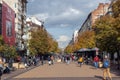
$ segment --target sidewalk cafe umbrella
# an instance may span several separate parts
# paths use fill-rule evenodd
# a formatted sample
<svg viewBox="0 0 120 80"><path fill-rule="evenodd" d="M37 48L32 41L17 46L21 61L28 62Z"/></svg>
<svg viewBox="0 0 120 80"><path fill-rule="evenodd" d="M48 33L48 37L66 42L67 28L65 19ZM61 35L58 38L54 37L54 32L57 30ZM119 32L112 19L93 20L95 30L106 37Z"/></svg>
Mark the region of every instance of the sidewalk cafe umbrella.
<svg viewBox="0 0 120 80"><path fill-rule="evenodd" d="M91 51L98 51L100 49L96 47L94 48L92 48Z"/></svg>
<svg viewBox="0 0 120 80"><path fill-rule="evenodd" d="M89 51L91 50L87 48L80 48L82 49L78 50L78 52L82 52Z"/></svg>

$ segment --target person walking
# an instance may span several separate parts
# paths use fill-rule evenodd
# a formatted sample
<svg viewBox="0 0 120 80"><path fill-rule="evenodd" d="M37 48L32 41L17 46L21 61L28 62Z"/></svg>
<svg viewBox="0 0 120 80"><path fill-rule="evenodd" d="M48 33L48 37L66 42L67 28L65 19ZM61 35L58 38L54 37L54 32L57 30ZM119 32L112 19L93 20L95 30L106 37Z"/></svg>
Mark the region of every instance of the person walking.
<svg viewBox="0 0 120 80"><path fill-rule="evenodd" d="M97 55L94 57L94 65L96 69L98 68L99 58Z"/></svg>
<svg viewBox="0 0 120 80"><path fill-rule="evenodd" d="M37 64L36 57L34 55L33 59L33 63L35 67Z"/></svg>
<svg viewBox="0 0 120 80"><path fill-rule="evenodd" d="M83 57L81 55L78 60L78 65L79 63L81 68L83 61Z"/></svg>
<svg viewBox="0 0 120 80"><path fill-rule="evenodd" d="M70 56L68 54L67 59L67 64L70 64Z"/></svg>
<svg viewBox="0 0 120 80"><path fill-rule="evenodd" d="M53 66L54 62L54 58L52 54L51 59L51 63Z"/></svg>
<svg viewBox="0 0 120 80"><path fill-rule="evenodd" d="M44 63L44 56L41 56L41 65L45 64Z"/></svg>
<svg viewBox="0 0 120 80"><path fill-rule="evenodd" d="M110 79L111 80L112 80L111 74L110 71L110 59L109 61L108 56L105 56L104 60L103 61L103 80L106 80L107 76L107 74Z"/></svg>
<svg viewBox="0 0 120 80"><path fill-rule="evenodd" d="M52 57L48 56L48 64L51 65L51 58Z"/></svg>

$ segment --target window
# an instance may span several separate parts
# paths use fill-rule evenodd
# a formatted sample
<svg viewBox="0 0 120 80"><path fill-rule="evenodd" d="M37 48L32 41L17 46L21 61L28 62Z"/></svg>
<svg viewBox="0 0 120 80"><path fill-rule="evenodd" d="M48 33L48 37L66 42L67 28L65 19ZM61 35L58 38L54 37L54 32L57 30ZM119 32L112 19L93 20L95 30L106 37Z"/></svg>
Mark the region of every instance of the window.
<svg viewBox="0 0 120 80"><path fill-rule="evenodd" d="M16 12L15 14L15 19L16 17Z"/></svg>
<svg viewBox="0 0 120 80"><path fill-rule="evenodd" d="M14 6L15 6L16 9L16 2Z"/></svg>

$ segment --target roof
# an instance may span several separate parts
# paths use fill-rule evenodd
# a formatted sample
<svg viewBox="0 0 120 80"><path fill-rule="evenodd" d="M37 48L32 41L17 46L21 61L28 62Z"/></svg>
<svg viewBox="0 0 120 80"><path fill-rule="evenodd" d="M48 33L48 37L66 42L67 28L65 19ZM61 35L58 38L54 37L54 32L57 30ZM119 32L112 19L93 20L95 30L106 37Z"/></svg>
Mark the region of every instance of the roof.
<svg viewBox="0 0 120 80"><path fill-rule="evenodd" d="M37 25L42 26L43 24L43 22L39 20L35 17L30 17L26 19L26 22L31 22Z"/></svg>

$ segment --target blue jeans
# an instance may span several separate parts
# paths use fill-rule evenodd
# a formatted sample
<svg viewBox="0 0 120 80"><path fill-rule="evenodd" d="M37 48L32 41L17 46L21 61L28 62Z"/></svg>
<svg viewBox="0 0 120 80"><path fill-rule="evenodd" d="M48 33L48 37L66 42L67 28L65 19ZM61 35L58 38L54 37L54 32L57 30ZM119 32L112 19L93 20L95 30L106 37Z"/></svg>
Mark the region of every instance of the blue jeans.
<svg viewBox="0 0 120 80"><path fill-rule="evenodd" d="M94 65L97 69L98 67L98 62L94 62Z"/></svg>

